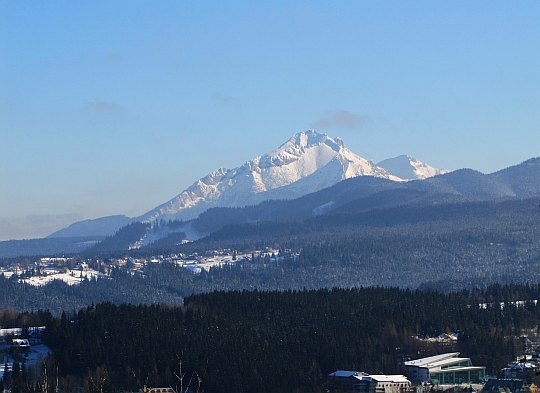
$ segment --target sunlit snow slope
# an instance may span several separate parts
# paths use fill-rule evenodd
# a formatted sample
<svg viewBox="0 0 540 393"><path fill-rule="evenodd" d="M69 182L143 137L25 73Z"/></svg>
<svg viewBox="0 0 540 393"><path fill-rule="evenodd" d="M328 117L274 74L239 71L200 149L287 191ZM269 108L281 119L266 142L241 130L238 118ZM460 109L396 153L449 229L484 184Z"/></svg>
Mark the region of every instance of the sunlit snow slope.
<svg viewBox="0 0 540 393"><path fill-rule="evenodd" d="M202 212L212 207L238 207L252 205L268 199L292 199L333 185L344 179L360 176L373 176L398 181L403 180L389 173L384 169L350 151L339 138L334 139L324 134L309 130L295 135L277 149L265 155L256 157L235 169L219 169L201 179L172 199L138 218L142 221L152 221L160 219L191 219L196 217Z"/></svg>
<svg viewBox="0 0 540 393"><path fill-rule="evenodd" d="M450 172L447 170L434 168L414 158L407 155L402 155L397 157L385 160L377 164L379 167L384 168L387 172L404 180L416 180L429 178L438 175L444 174Z"/></svg>

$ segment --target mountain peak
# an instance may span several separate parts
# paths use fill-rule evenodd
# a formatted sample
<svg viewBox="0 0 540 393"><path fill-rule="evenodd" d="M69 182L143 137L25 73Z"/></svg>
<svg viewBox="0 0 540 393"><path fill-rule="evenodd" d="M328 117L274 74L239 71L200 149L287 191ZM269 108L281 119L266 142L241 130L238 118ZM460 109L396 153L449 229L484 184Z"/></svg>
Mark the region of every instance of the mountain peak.
<svg viewBox="0 0 540 393"><path fill-rule="evenodd" d="M346 148L342 140L338 138L334 139L325 134L312 130L307 130L296 134L274 151L251 159L239 167L231 169L220 169L201 179L169 201L140 217L141 221L151 221L159 219L194 219L201 213L211 207L239 207L256 204L268 199L292 199L333 185L344 179L360 176L372 176L397 181L401 179L376 166L372 162L361 157Z"/></svg>
<svg viewBox="0 0 540 393"><path fill-rule="evenodd" d="M407 155L402 155L379 162L377 165L393 175L405 180L413 180L424 179L449 172L447 170L434 168L427 164L422 162L411 156Z"/></svg>
<svg viewBox="0 0 540 393"><path fill-rule="evenodd" d="M294 135L283 145L292 144L304 147L315 144L321 143L331 138L327 135L322 133L318 133L316 130L310 129L308 130L299 132Z"/></svg>
<svg viewBox="0 0 540 393"><path fill-rule="evenodd" d="M325 144L332 148L333 150L338 151L342 147L344 147L343 142L338 138L334 139L323 133L320 133L312 129L308 130L299 132L294 135L286 142L279 147L275 152L288 151L298 149L306 148L318 145Z"/></svg>

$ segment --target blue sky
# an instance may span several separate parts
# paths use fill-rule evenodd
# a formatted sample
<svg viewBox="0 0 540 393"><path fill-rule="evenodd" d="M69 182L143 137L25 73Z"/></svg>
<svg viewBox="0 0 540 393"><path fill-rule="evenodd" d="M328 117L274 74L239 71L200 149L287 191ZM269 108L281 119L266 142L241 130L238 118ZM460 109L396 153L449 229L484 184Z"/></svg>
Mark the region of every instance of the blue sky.
<svg viewBox="0 0 540 393"><path fill-rule="evenodd" d="M488 173L540 154L540 1L323 1L295 2L63 1L29 2L0 0L0 239L40 236L73 220L113 214L139 215L174 196L194 181L217 167L232 167L278 146L296 132L318 126L331 136L340 136L353 151L376 162L405 152L437 167L452 168L471 167Z"/></svg>

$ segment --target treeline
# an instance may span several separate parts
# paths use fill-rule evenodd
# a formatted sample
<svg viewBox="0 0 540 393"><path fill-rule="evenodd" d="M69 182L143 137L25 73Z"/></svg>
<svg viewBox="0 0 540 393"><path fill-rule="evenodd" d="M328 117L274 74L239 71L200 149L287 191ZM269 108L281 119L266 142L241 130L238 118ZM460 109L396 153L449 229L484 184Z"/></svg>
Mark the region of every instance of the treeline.
<svg viewBox="0 0 540 393"><path fill-rule="evenodd" d="M494 374L517 354L514 337L525 329L536 329L540 321L540 306L528 301L522 308L507 304L502 311L499 302L506 300L530 300L540 295L540 286L496 286L486 289L448 294L387 288L333 289L275 292L217 292L190 296L182 307L98 304L75 313L67 313L48 321L46 341L53 351L53 358L48 361L60 374L61 391L66 391L77 386L85 386L88 391L114 392L123 390L134 391L143 386L179 386L177 376L182 369L184 388L191 379L191 388L212 393L231 392L323 392L327 374L338 369L359 370L374 373L402 373L402 360L430 355L450 350L415 338L434 336L446 331L460 332L458 344L450 349L471 357L474 363L486 366L489 373ZM484 309L478 305L487 302L488 306ZM101 385L91 385L100 379Z"/></svg>
<svg viewBox="0 0 540 393"><path fill-rule="evenodd" d="M161 286L153 287L152 282L139 275L133 276L126 272L114 270L110 278L105 278L94 280L83 280L80 285L71 286L61 281L54 281L44 286L38 287L18 282L16 277L5 278L0 274L0 308L27 311L42 309L47 309L55 314L59 314L64 310L77 310L83 307L102 302L146 304L151 304L160 302L172 304L182 304L183 298L174 290L170 290ZM186 275L192 274L186 271Z"/></svg>

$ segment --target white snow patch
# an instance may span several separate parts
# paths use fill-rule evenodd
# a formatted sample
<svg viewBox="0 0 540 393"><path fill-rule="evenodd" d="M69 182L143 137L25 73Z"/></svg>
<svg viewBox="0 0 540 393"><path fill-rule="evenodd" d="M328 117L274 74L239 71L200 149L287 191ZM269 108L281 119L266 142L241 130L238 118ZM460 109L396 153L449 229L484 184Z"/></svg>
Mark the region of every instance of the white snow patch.
<svg viewBox="0 0 540 393"><path fill-rule="evenodd" d="M85 279L91 279L105 276L103 274L95 270L90 269L84 270L73 270L67 269L65 270L47 270L45 275L37 276L29 277L31 278L20 279L20 281L34 286L41 286L46 285L54 280L60 280L64 282L69 285L76 285L81 283Z"/></svg>
<svg viewBox="0 0 540 393"><path fill-rule="evenodd" d="M407 181L414 180L424 179L450 172L444 169L436 169L427 164L420 161L413 157L406 155L402 155L400 156L382 161L377 164L378 166L383 168L388 172L395 176Z"/></svg>
<svg viewBox="0 0 540 393"><path fill-rule="evenodd" d="M331 201L324 204L313 209L313 214L316 215L321 215L328 211L335 203L334 201Z"/></svg>

